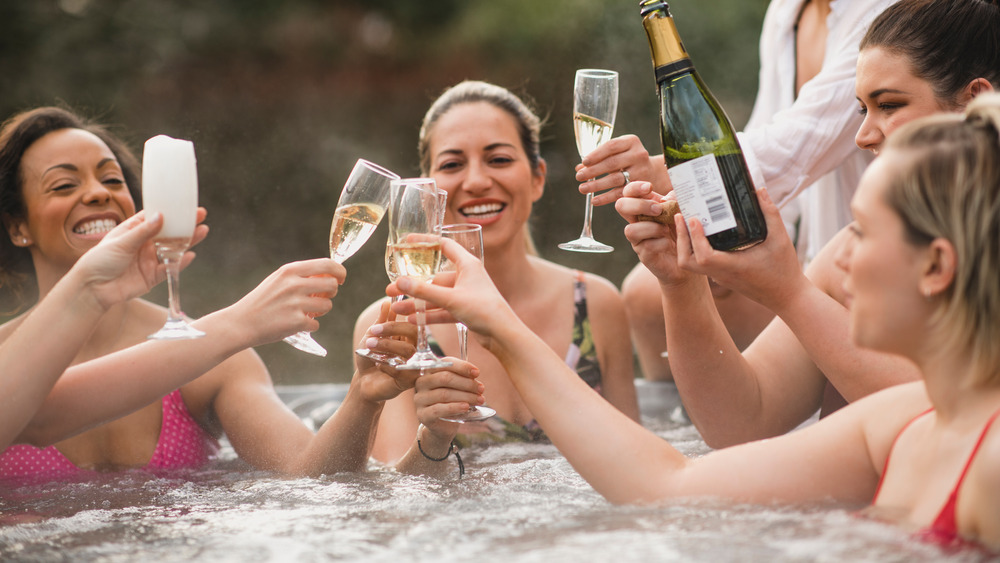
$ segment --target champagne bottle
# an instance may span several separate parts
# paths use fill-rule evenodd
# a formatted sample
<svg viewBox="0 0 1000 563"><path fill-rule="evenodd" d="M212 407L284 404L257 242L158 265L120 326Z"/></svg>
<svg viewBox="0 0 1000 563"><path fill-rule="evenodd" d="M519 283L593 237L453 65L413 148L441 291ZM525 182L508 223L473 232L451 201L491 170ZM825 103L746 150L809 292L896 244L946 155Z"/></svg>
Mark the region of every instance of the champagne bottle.
<svg viewBox="0 0 1000 563"><path fill-rule="evenodd" d="M731 122L694 67L682 43L666 2L661 0L641 0L640 11L649 43L654 66L660 104L660 128L665 162L683 216L687 219L696 217L701 221L710 244L717 250L733 251L748 248L764 240L767 233L765 223L746 163Z"/></svg>

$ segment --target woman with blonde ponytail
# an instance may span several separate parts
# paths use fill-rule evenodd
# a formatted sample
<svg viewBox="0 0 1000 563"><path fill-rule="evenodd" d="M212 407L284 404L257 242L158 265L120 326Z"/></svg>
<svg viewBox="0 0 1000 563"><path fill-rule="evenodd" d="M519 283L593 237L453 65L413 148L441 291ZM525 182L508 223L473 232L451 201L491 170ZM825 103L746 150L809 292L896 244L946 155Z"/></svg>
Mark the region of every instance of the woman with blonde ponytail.
<svg viewBox="0 0 1000 563"><path fill-rule="evenodd" d="M892 135L864 176L852 201L854 242L844 257L847 272L844 288L850 307L850 336L858 346L901 356L917 367L921 380L876 392L803 429L776 438L741 444L690 460L658 436L627 419L591 393L551 350L521 322L483 273L481 265L450 243L444 252L459 265L454 287L422 285L404 278L395 282L398 290L440 306L481 335L505 367L522 398L559 450L596 490L615 503L665 503L679 498L712 497L738 503L854 505L871 517L895 522L923 539L953 550L1000 550L1000 358L1000 200L1000 94L983 94L970 105L966 115L943 114L912 121Z"/></svg>

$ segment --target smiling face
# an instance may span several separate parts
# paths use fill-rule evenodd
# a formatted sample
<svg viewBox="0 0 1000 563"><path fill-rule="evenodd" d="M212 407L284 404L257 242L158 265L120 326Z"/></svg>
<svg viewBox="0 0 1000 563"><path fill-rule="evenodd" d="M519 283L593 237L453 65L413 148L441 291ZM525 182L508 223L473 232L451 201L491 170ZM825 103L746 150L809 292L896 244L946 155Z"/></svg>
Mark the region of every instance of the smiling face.
<svg viewBox="0 0 1000 563"><path fill-rule="evenodd" d="M855 238L845 248L843 259L847 274L844 287L851 316L850 329L853 340L860 346L895 353L904 353L916 340L916 334L925 332L929 308L928 301L920 292L919 283L925 263L926 250L907 241L903 221L886 202L885 195L892 177L905 162L905 157L891 150L874 161L865 172L851 205L856 220L850 226Z"/></svg>
<svg viewBox="0 0 1000 563"><path fill-rule="evenodd" d="M65 271L87 250L97 244L106 233L136 211L118 161L106 144L93 134L79 129L62 129L44 135L24 152L20 167L26 213L23 219L9 226L10 235L15 244L30 248L40 280L46 268Z"/></svg>
<svg viewBox="0 0 1000 563"><path fill-rule="evenodd" d="M532 204L541 197L544 187L544 162L538 175L534 174L520 138L516 122L510 114L485 101L455 105L438 119L430 134L430 173L440 188L448 192L448 210L445 222L472 223L482 225L485 248L514 244L521 248L524 242L514 240L523 237L523 228L530 216Z"/></svg>
<svg viewBox="0 0 1000 563"><path fill-rule="evenodd" d="M877 155L886 138L900 126L916 118L951 109L947 103L936 96L930 83L913 74L908 58L877 47L872 47L862 51L857 60L856 95L860 105L859 110L865 119L856 136L856 143L860 148L871 151Z"/></svg>

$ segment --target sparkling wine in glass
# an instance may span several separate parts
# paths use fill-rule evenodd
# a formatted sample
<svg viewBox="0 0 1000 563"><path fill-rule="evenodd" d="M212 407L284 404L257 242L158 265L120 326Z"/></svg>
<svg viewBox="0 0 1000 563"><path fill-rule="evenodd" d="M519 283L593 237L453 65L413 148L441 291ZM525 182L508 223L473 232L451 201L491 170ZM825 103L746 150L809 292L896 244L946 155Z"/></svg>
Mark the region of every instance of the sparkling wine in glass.
<svg viewBox="0 0 1000 563"><path fill-rule="evenodd" d="M577 148L581 158L611 138L616 115L618 100L618 72L598 69L581 69L576 72L574 90L574 104L573 117ZM572 241L560 244L559 248L572 251L600 253L612 252L613 247L599 242L593 238L592 229L593 193L586 195L584 223L580 237Z"/></svg>
<svg viewBox="0 0 1000 563"><path fill-rule="evenodd" d="M394 367L404 362L399 356L375 351L368 348L363 347L355 350L356 354L367 358L377 362L384 362ZM384 259L385 269L390 282L394 282L399 276L393 257L391 241L387 241L385 255ZM404 295L397 295L390 300L394 303L402 299Z"/></svg>
<svg viewBox="0 0 1000 563"><path fill-rule="evenodd" d="M425 282L433 277L439 269L442 255L439 230L441 225L441 207L443 198L439 197L435 181L430 178L413 178L392 181L392 197L389 208L389 243L391 247L393 263L399 275L413 278L419 282ZM452 364L437 357L429 347L425 314L426 303L422 300L416 299L418 335L416 352L404 363L395 367L405 370L422 370L452 366Z"/></svg>
<svg viewBox="0 0 1000 563"><path fill-rule="evenodd" d="M480 261L484 259L483 249L482 226L477 224L464 223L443 225L440 230L441 237L455 240ZM495 415L496 411L489 407L473 405L464 413L443 417L442 420L460 423L482 421ZM468 329L464 324L459 322L456 326L459 342L459 355L462 360L468 360ZM455 265L445 257L441 266L440 271L449 271L455 269Z"/></svg>
<svg viewBox="0 0 1000 563"><path fill-rule="evenodd" d="M165 325L157 332L149 336L150 339L168 340L189 339L203 337L205 333L190 326L180 308L179 287L180 260L190 244L196 225L198 190L196 163L193 142L177 139L162 135L156 135L145 142L143 154L142 189L144 206L147 213L160 212L163 216L163 227L154 240L158 260L166 266L168 290L168 316Z"/></svg>
<svg viewBox="0 0 1000 563"><path fill-rule="evenodd" d="M333 217L329 239L331 258L338 263L342 263L360 249L372 234L385 213L389 203L390 193L390 182L399 178L396 174L370 161L359 159L355 165L343 188ZM327 351L312 338L309 332L302 331L285 338L285 342L302 351L323 357L327 355Z"/></svg>

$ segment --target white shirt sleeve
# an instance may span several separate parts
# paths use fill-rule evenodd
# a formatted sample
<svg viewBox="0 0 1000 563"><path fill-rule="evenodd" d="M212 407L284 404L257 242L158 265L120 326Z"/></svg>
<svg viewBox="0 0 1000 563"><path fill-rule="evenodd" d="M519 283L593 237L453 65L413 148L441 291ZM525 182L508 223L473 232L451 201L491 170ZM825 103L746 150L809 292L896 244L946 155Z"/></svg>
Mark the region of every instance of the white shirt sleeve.
<svg viewBox="0 0 1000 563"><path fill-rule="evenodd" d="M835 12L831 22L822 70L805 84L792 105L776 112L768 122L755 127L752 120L746 131L739 134L739 140L755 183L766 186L772 198L780 207L818 179L837 167L846 159L859 151L853 140L862 121L855 96L855 78L859 43L873 19L896 0L869 2L840 0L831 5ZM765 52L765 44L762 37L762 74L765 57L774 55Z"/></svg>

